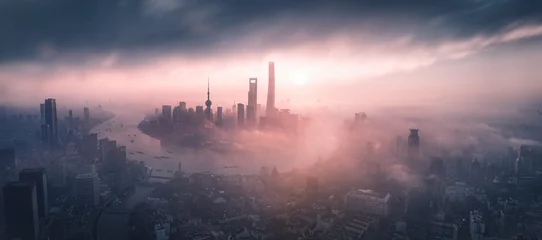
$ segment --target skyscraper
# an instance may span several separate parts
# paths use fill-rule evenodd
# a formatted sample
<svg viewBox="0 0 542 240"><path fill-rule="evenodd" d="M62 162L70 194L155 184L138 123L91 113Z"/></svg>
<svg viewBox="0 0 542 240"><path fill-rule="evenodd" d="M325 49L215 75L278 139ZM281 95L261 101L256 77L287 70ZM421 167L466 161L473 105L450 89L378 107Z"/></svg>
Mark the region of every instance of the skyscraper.
<svg viewBox="0 0 542 240"><path fill-rule="evenodd" d="M211 122L213 122L213 117L212 110L211 105L212 107L212 103L210 99L210 87L209 80L208 78L208 83L207 100L205 102L206 107L205 112L206 119Z"/></svg>
<svg viewBox="0 0 542 240"><path fill-rule="evenodd" d="M420 143L420 139L418 133L419 129L410 129L410 134L408 138L408 158L410 159L414 159L418 158L419 154Z"/></svg>
<svg viewBox="0 0 542 240"><path fill-rule="evenodd" d="M84 124L87 126L91 125L90 124L90 112L88 107L84 107Z"/></svg>
<svg viewBox="0 0 542 240"><path fill-rule="evenodd" d="M76 176L75 181L75 193L77 202L81 205L85 205L94 207L98 205L99 201L99 197L100 185L98 175L95 173L88 173L86 174L80 174Z"/></svg>
<svg viewBox="0 0 542 240"><path fill-rule="evenodd" d="M50 141L49 141L51 145L56 145L56 144L58 140L58 134L57 115L56 100L50 98L45 100L45 124L49 125L49 135Z"/></svg>
<svg viewBox="0 0 542 240"><path fill-rule="evenodd" d="M203 106L196 106L195 115L196 116L196 120L198 124L201 123L204 118L205 114L204 116L204 110Z"/></svg>
<svg viewBox="0 0 542 240"><path fill-rule="evenodd" d="M45 104L43 103L41 104L40 105L40 123L43 123L41 124L45 123Z"/></svg>
<svg viewBox="0 0 542 240"><path fill-rule="evenodd" d="M217 115L216 124L220 126L222 124L223 120L223 108L219 106L218 108L217 106Z"/></svg>
<svg viewBox="0 0 542 240"><path fill-rule="evenodd" d="M249 82L248 102L246 112L247 110L247 121L250 126L255 126L257 118L256 119L257 113L256 115L257 103L257 78L250 78Z"/></svg>
<svg viewBox="0 0 542 240"><path fill-rule="evenodd" d="M163 105L162 108L162 117L166 120L168 121L172 119L172 107L169 105Z"/></svg>
<svg viewBox="0 0 542 240"><path fill-rule="evenodd" d="M268 90L267 99L266 112L266 116L270 116L274 113L275 109L275 75L274 62L269 62L269 73Z"/></svg>
<svg viewBox="0 0 542 240"><path fill-rule="evenodd" d="M37 168L35 169L23 169L19 174L19 181L34 184L36 187L37 198L38 208L38 216L46 222L48 218L49 206L48 208L47 176L44 168Z"/></svg>
<svg viewBox="0 0 542 240"><path fill-rule="evenodd" d="M182 112L183 112L187 111L186 104L186 102L179 102L179 107Z"/></svg>
<svg viewBox="0 0 542 240"><path fill-rule="evenodd" d="M38 207L36 186L30 183L12 182L3 187L3 194L6 224L6 228L8 239L15 239L34 240L38 238L39 228Z"/></svg>
<svg viewBox="0 0 542 240"><path fill-rule="evenodd" d="M244 126L245 118L245 108L244 104L240 103L238 103L237 106L237 123L239 127L243 127Z"/></svg>
<svg viewBox="0 0 542 240"><path fill-rule="evenodd" d="M49 125L45 124L42 124L41 127L41 132L40 130L41 137L41 141L45 144L50 145L50 139L51 141L50 134L50 130Z"/></svg>

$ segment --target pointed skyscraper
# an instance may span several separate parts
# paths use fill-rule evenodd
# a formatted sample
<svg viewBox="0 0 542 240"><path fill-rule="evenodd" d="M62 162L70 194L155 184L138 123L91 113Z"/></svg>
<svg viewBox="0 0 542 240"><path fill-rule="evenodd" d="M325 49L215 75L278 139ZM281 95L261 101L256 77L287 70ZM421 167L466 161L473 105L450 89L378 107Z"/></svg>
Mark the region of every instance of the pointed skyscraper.
<svg viewBox="0 0 542 240"><path fill-rule="evenodd" d="M205 111L206 119L211 122L213 121L212 108L211 110L212 103L210 99L210 82L208 77L208 83L207 100L205 102L206 107Z"/></svg>

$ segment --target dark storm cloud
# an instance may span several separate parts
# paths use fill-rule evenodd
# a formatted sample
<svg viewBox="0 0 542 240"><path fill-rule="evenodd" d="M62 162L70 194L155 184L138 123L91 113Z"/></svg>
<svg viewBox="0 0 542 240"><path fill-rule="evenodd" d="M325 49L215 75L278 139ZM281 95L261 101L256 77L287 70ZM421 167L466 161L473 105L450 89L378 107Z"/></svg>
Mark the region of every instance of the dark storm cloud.
<svg viewBox="0 0 542 240"><path fill-rule="evenodd" d="M513 23L530 21L536 23L542 19L542 2L538 0L390 0L336 1L278 0L273 1L257 0L98 0L0 0L0 61L52 59L57 55L74 52L120 52L124 54L158 52L175 50L190 53L227 48L240 42L244 37L258 31L276 28L258 41L247 46L262 48L274 47L302 40L295 33L302 30L305 38L316 39L336 33L355 30L373 31L375 38L392 38L407 34L416 34L415 40L428 45L443 39L463 39L479 34L492 35Z"/></svg>

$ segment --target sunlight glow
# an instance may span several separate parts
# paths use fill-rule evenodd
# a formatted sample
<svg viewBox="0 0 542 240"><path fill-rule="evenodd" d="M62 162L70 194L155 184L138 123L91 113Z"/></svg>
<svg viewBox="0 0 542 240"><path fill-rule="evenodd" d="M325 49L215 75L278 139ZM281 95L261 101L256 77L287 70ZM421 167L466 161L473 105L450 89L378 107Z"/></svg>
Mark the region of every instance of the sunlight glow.
<svg viewBox="0 0 542 240"><path fill-rule="evenodd" d="M307 74L299 72L298 72L293 75L292 80L293 84L298 85L305 85L307 83L308 79L308 78Z"/></svg>

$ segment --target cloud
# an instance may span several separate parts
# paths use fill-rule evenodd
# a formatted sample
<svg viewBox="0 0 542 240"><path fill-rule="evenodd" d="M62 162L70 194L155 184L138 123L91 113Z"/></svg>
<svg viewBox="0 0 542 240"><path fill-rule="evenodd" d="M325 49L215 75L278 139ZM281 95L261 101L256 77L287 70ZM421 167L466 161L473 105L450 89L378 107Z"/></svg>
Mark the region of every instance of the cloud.
<svg viewBox="0 0 542 240"><path fill-rule="evenodd" d="M49 59L51 54L43 54L42 45L55 46L54 56L59 58L76 52L95 52L107 54L112 51L123 53L176 52L186 54L208 54L218 51L235 52L242 48L257 51L286 47L308 41L325 39L335 35L365 32L369 36L365 41L378 42L395 40L410 34L413 42L434 45L442 41L463 41L480 35L489 36L500 33L512 23L522 22L535 27L539 25L542 14L542 2L534 0L514 1L499 0L495 1L451 0L440 1L418 0L409 1L393 0L376 1L372 0L335 2L321 1L254 1L242 0L238 1L154 0L52 0L30 1L1 0L0 8L0 62ZM509 38L517 39L522 33L517 33ZM466 52L454 53L459 57Z"/></svg>

